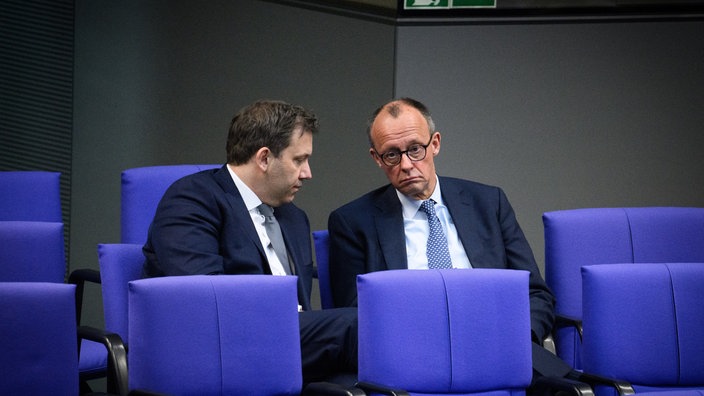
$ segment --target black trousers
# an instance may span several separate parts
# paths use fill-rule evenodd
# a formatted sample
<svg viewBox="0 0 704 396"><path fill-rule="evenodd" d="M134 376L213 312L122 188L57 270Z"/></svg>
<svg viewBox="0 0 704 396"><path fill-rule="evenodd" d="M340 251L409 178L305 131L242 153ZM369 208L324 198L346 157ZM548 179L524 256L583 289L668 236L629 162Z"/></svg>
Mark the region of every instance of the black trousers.
<svg viewBox="0 0 704 396"><path fill-rule="evenodd" d="M357 368L357 335L358 331L357 308L336 308L322 310L304 311L299 314L301 348L303 377L304 384L317 381L328 380L333 377L351 373L356 376Z"/></svg>
<svg viewBox="0 0 704 396"><path fill-rule="evenodd" d="M560 358L541 346L533 342L532 345L532 360L534 377L542 376L555 377L565 377L568 373L572 371L572 367Z"/></svg>

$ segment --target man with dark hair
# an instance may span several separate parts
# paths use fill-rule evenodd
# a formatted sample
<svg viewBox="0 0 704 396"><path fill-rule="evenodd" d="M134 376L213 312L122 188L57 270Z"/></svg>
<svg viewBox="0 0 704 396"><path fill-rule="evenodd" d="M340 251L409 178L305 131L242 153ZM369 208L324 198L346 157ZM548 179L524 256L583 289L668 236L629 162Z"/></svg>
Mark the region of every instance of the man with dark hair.
<svg viewBox="0 0 704 396"><path fill-rule="evenodd" d="M316 116L304 108L279 101L258 101L240 110L232 119L227 140L227 163L218 169L204 171L182 178L171 185L160 201L143 249L146 259L143 272L145 277L185 275L251 274L294 275L298 276L298 293L300 329L304 383L322 380L341 372L356 372L357 352L357 322L356 309L311 310L310 300L313 271L309 222L306 214L292 203L303 182L312 177L309 161L312 151L312 140L319 127Z"/></svg>

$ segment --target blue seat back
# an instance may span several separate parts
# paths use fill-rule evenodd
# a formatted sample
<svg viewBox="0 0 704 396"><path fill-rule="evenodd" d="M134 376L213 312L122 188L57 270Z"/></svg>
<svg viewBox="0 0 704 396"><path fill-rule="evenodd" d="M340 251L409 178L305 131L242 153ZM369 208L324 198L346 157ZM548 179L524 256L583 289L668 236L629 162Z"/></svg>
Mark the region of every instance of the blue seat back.
<svg viewBox="0 0 704 396"><path fill-rule="evenodd" d="M704 305L704 265L700 263L628 263L620 264L586 266L582 268L583 282L583 324L584 328L583 361L585 371L631 382L636 391L680 389L684 387L697 387L704 389Z"/></svg>
<svg viewBox="0 0 704 396"><path fill-rule="evenodd" d="M63 223L57 222L22 221L0 221L0 281L7 282L48 282L63 283L66 272L66 264L63 228Z"/></svg>
<svg viewBox="0 0 704 396"><path fill-rule="evenodd" d="M543 215L545 243L545 278L556 297L555 313L577 319L582 319L581 267L587 265L617 263L669 262L704 262L704 208L666 207L644 207L640 208L601 208L579 209L548 212ZM570 327L558 327L554 332L557 352L560 357L577 369L581 369L581 341L576 331Z"/></svg>
<svg viewBox="0 0 704 396"><path fill-rule="evenodd" d="M357 277L359 328L359 380L377 383L418 394L489 394L496 395L523 394L532 377L530 322L528 291L528 273L524 271L492 269L473 269L469 270L393 270L368 273Z"/></svg>
<svg viewBox="0 0 704 396"><path fill-rule="evenodd" d="M329 270L329 235L328 230L317 230L312 232L312 234L314 245L317 270L317 274L321 303L321 307L324 309L334 308L334 306L331 289Z"/></svg>
<svg viewBox="0 0 704 396"><path fill-rule="evenodd" d="M164 193L173 182L185 176L204 170L222 167L217 164L204 165L180 164L173 165L152 166L128 169L123 171L121 177L121 243L129 243L144 244L147 239L148 230L160 201Z"/></svg>
<svg viewBox="0 0 704 396"><path fill-rule="evenodd" d="M44 171L1 171L0 176L0 221L31 221L62 222L61 200L60 193L60 173Z"/></svg>
<svg viewBox="0 0 704 396"><path fill-rule="evenodd" d="M128 345L128 283L133 280L140 279L145 258L142 252L142 244L98 244L98 258L101 276L101 281L105 326L106 330L120 335L124 343Z"/></svg>
<svg viewBox="0 0 704 396"><path fill-rule="evenodd" d="M0 282L0 362L0 395L78 395L78 353L75 302L75 285L57 283L19 282Z"/></svg>
<svg viewBox="0 0 704 396"><path fill-rule="evenodd" d="M132 281L129 285L129 327L130 341L128 357L130 389L144 389L169 394L279 395L296 395L301 393L302 383L296 278L255 275L225 275L213 276L197 275L153 278Z"/></svg>

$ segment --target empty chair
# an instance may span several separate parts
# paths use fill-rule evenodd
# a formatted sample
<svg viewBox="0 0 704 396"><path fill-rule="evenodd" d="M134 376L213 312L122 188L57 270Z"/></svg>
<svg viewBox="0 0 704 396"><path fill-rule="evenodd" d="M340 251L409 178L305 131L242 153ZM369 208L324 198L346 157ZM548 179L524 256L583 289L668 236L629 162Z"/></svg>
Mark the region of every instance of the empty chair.
<svg viewBox="0 0 704 396"><path fill-rule="evenodd" d="M637 394L656 391L661 395L704 391L704 300L704 265L700 263L629 263L621 264L586 266L582 268L583 284L583 364L585 372L630 383ZM614 389L598 387L597 396L614 394Z"/></svg>
<svg viewBox="0 0 704 396"><path fill-rule="evenodd" d="M0 173L0 221L4 223L0 227L3 248L0 252L0 279L4 280L29 281L64 282L67 270L61 206L60 173L41 171L9 171ZM85 339L81 344L79 367L82 380L105 377L109 358L105 346ZM91 281L87 271L79 270L70 274L69 281L78 284L77 319L79 323L84 281ZM7 267L4 262L12 262Z"/></svg>
<svg viewBox="0 0 704 396"><path fill-rule="evenodd" d="M334 308L331 289L329 273L329 235L328 230L317 230L312 232L312 234L314 245L317 270L317 275L321 302L321 306L323 309Z"/></svg>
<svg viewBox="0 0 704 396"><path fill-rule="evenodd" d="M524 395L532 377L530 321L528 290L528 273L524 271L489 269L467 270L395 270L370 273L358 276L359 344L359 387L371 390L378 387L404 390L413 395Z"/></svg>
<svg viewBox="0 0 704 396"><path fill-rule="evenodd" d="M0 221L0 278L0 282L44 282L63 283L66 275L66 265L63 222L17 221ZM93 341L84 340L81 344L80 362L79 367L84 380L105 376L108 365L106 347Z"/></svg>
<svg viewBox="0 0 704 396"><path fill-rule="evenodd" d="M18 282L0 282L0 361L0 395L77 395L79 390L77 330L75 311L75 285L55 283Z"/></svg>
<svg viewBox="0 0 704 396"><path fill-rule="evenodd" d="M568 210L548 212L543 215L545 239L545 278L556 297L555 311L558 319L554 331L557 354L574 368L581 369L581 338L579 332L579 322L582 317L582 297L580 268L585 265L617 263L673 262L704 262L704 208L666 207L645 207L641 208L600 208Z"/></svg>
<svg viewBox="0 0 704 396"><path fill-rule="evenodd" d="M142 267L145 259L142 253L142 244L99 244L97 250L100 270L105 326L106 331L118 334L126 345L129 344L128 333L128 282L141 278Z"/></svg>
<svg viewBox="0 0 704 396"><path fill-rule="evenodd" d="M44 171L1 171L0 176L0 221L16 220L25 221L62 222L61 200L60 193L60 173Z"/></svg>
<svg viewBox="0 0 704 396"><path fill-rule="evenodd" d="M128 358L130 389L157 392L173 395L296 395L301 394L302 382L296 278L258 275L220 275L216 276L196 275L141 279L129 283L129 325L130 342ZM331 394L350 394L346 390L330 385Z"/></svg>
<svg viewBox="0 0 704 396"><path fill-rule="evenodd" d="M218 168L222 166L217 164L201 165L179 164L181 165L169 165L142 167L123 170L121 177L121 242L142 244L146 243L148 230L155 213L158 204L167 188L175 181L187 175L208 169Z"/></svg>
<svg viewBox="0 0 704 396"><path fill-rule="evenodd" d="M5 282L46 282L63 283L65 278L66 266L63 223L59 222L17 221L0 221L0 281Z"/></svg>
<svg viewBox="0 0 704 396"><path fill-rule="evenodd" d="M106 337L89 328L77 327L76 312L75 285L49 282L0 282L0 364L0 395L75 395L79 393L78 340L87 339L102 343L108 351L112 362L111 369L111 378L119 378L122 384L117 390L117 394L124 396L127 390L124 347L118 338Z"/></svg>

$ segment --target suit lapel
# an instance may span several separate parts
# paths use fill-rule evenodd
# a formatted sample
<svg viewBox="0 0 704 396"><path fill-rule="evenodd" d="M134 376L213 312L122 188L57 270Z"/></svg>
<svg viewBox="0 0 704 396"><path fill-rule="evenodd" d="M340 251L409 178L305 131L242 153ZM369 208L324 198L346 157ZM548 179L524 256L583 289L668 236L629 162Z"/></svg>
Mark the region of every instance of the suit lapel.
<svg viewBox="0 0 704 396"><path fill-rule="evenodd" d="M390 185L379 197L375 203L376 209L374 220L381 251L387 268L379 268L376 270L391 269L407 269L407 257L406 252L403 220L402 207L394 188Z"/></svg>
<svg viewBox="0 0 704 396"><path fill-rule="evenodd" d="M250 240L255 246L262 258L262 263L268 263L265 252L253 223L242 198L230 174L225 165L213 175L216 181L226 193L226 198L231 207L232 216L234 220L233 223L240 228L241 234ZM267 264L262 269L264 273L272 274L270 269Z"/></svg>
<svg viewBox="0 0 704 396"><path fill-rule="evenodd" d="M476 231L476 226L481 221L477 216L475 206L472 198L469 192L462 188L461 184L445 178L440 177L441 188L444 201L452 218L459 237L472 266L477 267L482 266L476 259L480 250L483 245L482 241Z"/></svg>

